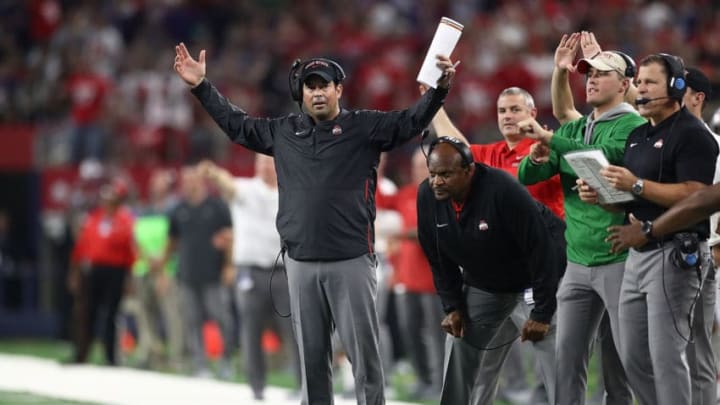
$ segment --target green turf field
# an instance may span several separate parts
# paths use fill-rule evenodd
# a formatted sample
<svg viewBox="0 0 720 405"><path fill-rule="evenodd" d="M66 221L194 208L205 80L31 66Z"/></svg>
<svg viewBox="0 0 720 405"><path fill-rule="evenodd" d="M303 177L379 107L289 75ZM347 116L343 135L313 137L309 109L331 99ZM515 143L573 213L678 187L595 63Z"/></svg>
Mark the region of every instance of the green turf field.
<svg viewBox="0 0 720 405"><path fill-rule="evenodd" d="M48 340L16 339L18 340L0 340L0 353L20 354L62 361L71 358L72 349L68 342ZM27 393L7 391L0 391L0 405L9 404L85 404L87 403L65 401L53 398L46 398ZM414 382L414 377L411 370L401 370L392 373L391 381L395 399L409 402L408 393ZM269 385L287 388L295 388L293 376L287 372L276 369L270 371L268 378ZM588 380L590 394L597 389L597 366L593 356L590 366L590 374ZM94 364L103 364L100 344L96 344L90 358L90 362ZM246 382L242 372L237 372L236 382ZM495 405L510 405L506 402L496 401ZM530 374L527 379L532 382L534 378ZM132 356L128 356L128 362L132 363ZM336 392L341 392L340 387L336 386ZM434 402L427 401L420 403L431 404ZM237 358L235 364L240 364ZM271 358L270 367L273 362Z"/></svg>
<svg viewBox="0 0 720 405"><path fill-rule="evenodd" d="M86 402L68 401L55 398L51 398L22 392L0 391L0 405L21 405L25 404L40 405L92 405L93 403Z"/></svg>

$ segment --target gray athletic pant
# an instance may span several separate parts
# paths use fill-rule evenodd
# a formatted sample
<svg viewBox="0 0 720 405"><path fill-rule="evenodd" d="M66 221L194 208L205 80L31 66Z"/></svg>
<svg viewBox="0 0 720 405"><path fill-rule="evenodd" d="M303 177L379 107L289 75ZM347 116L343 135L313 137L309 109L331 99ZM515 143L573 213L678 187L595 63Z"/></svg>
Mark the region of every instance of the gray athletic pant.
<svg viewBox="0 0 720 405"><path fill-rule="evenodd" d="M185 338L192 360L193 372L207 370L208 366L202 335L204 322L208 319L214 320L218 325L222 335L224 351L223 358L226 362L230 362L233 351L236 346L232 332L231 295L230 289L220 283L216 283L204 285L191 285L182 281L177 282L180 301L180 309L184 317Z"/></svg>
<svg viewBox="0 0 720 405"><path fill-rule="evenodd" d="M427 293L406 292L396 295L399 300L397 309L403 330L402 340L410 357L420 384L434 386L438 393L442 382L443 352L446 333L442 330L441 325L444 315L440 298L436 293Z"/></svg>
<svg viewBox="0 0 720 405"><path fill-rule="evenodd" d="M688 344L687 355L691 378L692 405L702 405L717 404L717 367L715 361L715 356L712 344L712 329L713 325L717 284L715 278L715 272L712 263L708 263L708 273L704 281L700 296L694 310L693 326L694 342Z"/></svg>
<svg viewBox="0 0 720 405"><path fill-rule="evenodd" d="M619 373L616 370L624 370L612 334L612 329L607 311L604 312L597 334L597 343L600 347L596 352L600 357L601 380L598 389L603 391L599 394L603 404L630 404L632 400L632 394L625 372Z"/></svg>
<svg viewBox="0 0 720 405"><path fill-rule="evenodd" d="M238 283L236 291L236 301L241 321L240 335L243 366L252 389L254 393L261 393L265 390L267 369L265 355L263 351L261 341L263 332L267 326L274 326L280 338L288 360L288 364L298 383L300 382L300 370L297 345L293 335L291 319L280 317L275 311L286 316L289 312L289 302L287 281L283 268L276 269L272 281L272 296L270 290L271 269L257 266L238 266Z"/></svg>
<svg viewBox="0 0 720 405"><path fill-rule="evenodd" d="M627 261L621 290L619 311L621 340L620 355L634 392L641 405L674 405L691 403L690 375L686 357L687 340L690 332L689 317L690 310L699 288L700 281L695 270L684 270L677 267L669 260L674 245L668 241L663 247L643 252L631 249Z"/></svg>
<svg viewBox="0 0 720 405"><path fill-rule="evenodd" d="M479 372L477 376L472 403L477 405L486 404L492 404L496 394L500 373L512 345L507 343L513 341L518 338L525 322L529 319L532 307L523 300L514 309L509 319L505 321L500 329L488 346L493 347L501 346L496 349L483 351ZM535 356L540 365L541 379L547 391L549 404L554 404L555 396L555 339L556 329L554 317L548 335L541 341L532 343Z"/></svg>
<svg viewBox="0 0 720 405"><path fill-rule="evenodd" d="M449 405L469 404L478 373L484 349L490 348L493 339L518 304L522 299L522 293L493 293L472 287L466 286L464 290L467 315L464 326L464 337L456 338L448 334L445 342L444 378L440 404Z"/></svg>
<svg viewBox="0 0 720 405"><path fill-rule="evenodd" d="M378 322L375 303L376 285L375 263L372 255L364 255L350 260L316 262L294 260L286 256L285 262L288 279L292 322L300 353L302 380L302 404L316 405L333 403L331 362L332 358L331 335L335 326L352 367L355 383L357 403L361 405L371 405L384 404L383 374L378 346Z"/></svg>
<svg viewBox="0 0 720 405"><path fill-rule="evenodd" d="M557 295L558 306L556 315L557 319L556 352L556 404L561 405L581 405L585 403L587 380L587 370L591 349L603 314L607 311L615 344L622 342L619 338L618 306L621 282L623 278L624 262L592 267L584 266L576 263L568 262L567 268L560 285ZM626 389L617 394L608 397L608 404L632 404L632 398L624 373L623 367L618 364L603 364L603 373L610 373L618 377L618 383L625 380Z"/></svg>

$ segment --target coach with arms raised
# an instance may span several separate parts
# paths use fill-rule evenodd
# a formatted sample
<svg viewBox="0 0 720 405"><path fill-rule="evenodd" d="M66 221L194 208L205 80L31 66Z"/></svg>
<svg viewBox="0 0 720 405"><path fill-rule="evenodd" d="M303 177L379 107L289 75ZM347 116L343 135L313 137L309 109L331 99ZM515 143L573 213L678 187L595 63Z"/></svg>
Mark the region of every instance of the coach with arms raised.
<svg viewBox="0 0 720 405"><path fill-rule="evenodd" d="M272 119L252 117L228 101L205 77L205 50L201 51L197 61L191 57L183 43L176 46L175 70L182 79L192 87L192 92L211 116L233 142L260 153L274 156L279 185L279 209L276 223L286 252L285 262L289 286L293 326L299 348L302 373L302 402L312 404L333 404L331 372L331 333L335 325L353 368L358 404L384 404L383 377L378 347L378 323L374 299L376 291L374 245L374 232L376 172L381 151L390 150L413 138L427 126L444 101L455 71L449 58L438 57L437 65L443 72L436 89L428 91L416 104L407 110L388 112L362 110L350 111L341 108L339 103L343 90L344 71L335 61L319 58L296 63L291 70L291 95L303 108L303 112Z"/></svg>

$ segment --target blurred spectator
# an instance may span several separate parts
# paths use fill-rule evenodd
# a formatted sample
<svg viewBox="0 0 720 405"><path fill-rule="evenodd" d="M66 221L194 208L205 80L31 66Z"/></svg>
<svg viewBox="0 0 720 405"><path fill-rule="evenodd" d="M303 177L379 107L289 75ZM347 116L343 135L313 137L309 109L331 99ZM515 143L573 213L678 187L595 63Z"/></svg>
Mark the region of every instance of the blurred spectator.
<svg viewBox="0 0 720 405"><path fill-rule="evenodd" d="M289 316L289 292L282 262L278 263L281 241L275 225L279 201L277 181L273 157L255 154L255 175L251 178L234 178L230 173L208 161L203 162L199 165L201 174L218 186L230 207L233 218L233 263L237 270L237 279L234 291L234 296L239 313L242 357L247 378L253 391L255 399L262 401L266 384L267 366L262 346L262 336L268 325L277 331L282 340L289 364L299 388L300 382L300 368L297 344L293 336L292 325Z"/></svg>
<svg viewBox="0 0 720 405"><path fill-rule="evenodd" d="M390 196L378 195L378 206L397 210L403 218L403 228L397 237L398 246L395 270L395 292L398 299L398 308L403 334L402 339L412 362L417 379L417 383L410 394L413 399L438 400L442 384L442 374L445 334L439 326L444 317L441 304L436 292L430 267L417 238L417 204L416 197L419 184L428 177L427 164L423 153L418 148L413 156L411 167L411 180L409 184L401 188L397 194Z"/></svg>
<svg viewBox="0 0 720 405"><path fill-rule="evenodd" d="M99 191L101 205L89 214L83 224L72 255L72 265L68 281L69 290L75 294L75 362L82 363L86 361L94 336L96 323L102 319L103 339L106 363L116 366L116 317L124 289L127 276L135 259L134 241L132 232L134 219L129 209L123 202L127 195L127 183L117 179L105 185Z"/></svg>
<svg viewBox="0 0 720 405"><path fill-rule="evenodd" d="M178 254L178 265L177 276L180 304L180 310L184 316L185 338L189 346L194 376L209 377L210 373L203 343L202 331L205 320L212 320L217 323L222 334L224 351L218 370L220 377L230 380L234 375L231 359L234 347L233 343L230 286L234 285L235 271L232 262L232 220L228 206L219 198L209 194L205 180L196 166L187 166L182 169L181 178L181 201L170 213L169 241L164 258L158 264L158 268L165 268L173 252Z"/></svg>
<svg viewBox="0 0 720 405"><path fill-rule="evenodd" d="M149 201L147 205L139 209L134 228L134 235L138 248L138 258L133 267L134 280L133 297L128 297L123 304L124 308L134 315L138 329L138 342L135 352L135 360L140 367L158 369L166 364L176 371L180 371L184 352L183 328L181 313L179 309L178 288L176 282L177 261L175 257L163 268L159 263L163 256L168 242L169 221L168 215L178 202L173 190L173 174L167 170L157 170L151 175L149 187ZM166 347L167 363L161 363L163 347ZM163 342L162 331L166 332L166 346Z"/></svg>

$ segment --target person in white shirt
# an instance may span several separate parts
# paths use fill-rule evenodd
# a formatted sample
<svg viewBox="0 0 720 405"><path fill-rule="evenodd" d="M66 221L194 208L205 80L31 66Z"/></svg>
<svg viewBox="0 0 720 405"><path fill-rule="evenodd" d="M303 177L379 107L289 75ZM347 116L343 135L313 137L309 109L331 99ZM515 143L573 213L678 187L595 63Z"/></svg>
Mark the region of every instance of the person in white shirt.
<svg viewBox="0 0 720 405"><path fill-rule="evenodd" d="M233 177L229 172L210 162L200 163L207 178L217 185L230 206L233 222L233 261L237 269L236 302L239 313L242 358L247 377L256 399L262 399L266 381L266 363L261 343L262 334L267 326L273 326L278 331L297 382L301 381L297 345L293 337L291 322L289 316L289 301L287 279L283 272L281 260L272 271L281 248L281 242L275 224L278 207L278 187L273 158L265 155L257 154L255 161L255 176L249 178Z"/></svg>

